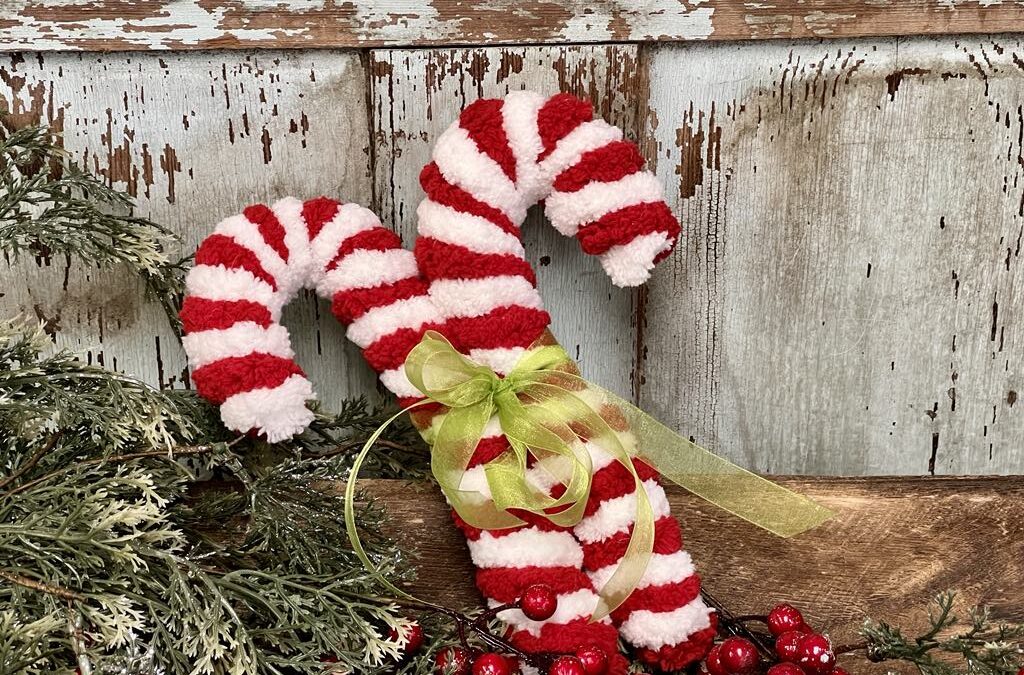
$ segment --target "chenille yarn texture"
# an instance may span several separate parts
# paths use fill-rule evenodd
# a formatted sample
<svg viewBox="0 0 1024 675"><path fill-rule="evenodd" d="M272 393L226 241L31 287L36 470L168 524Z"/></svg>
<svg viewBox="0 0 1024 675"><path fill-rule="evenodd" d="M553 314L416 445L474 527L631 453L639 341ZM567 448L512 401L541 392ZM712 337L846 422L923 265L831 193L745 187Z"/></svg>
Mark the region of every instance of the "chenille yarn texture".
<svg viewBox="0 0 1024 675"><path fill-rule="evenodd" d="M526 259L519 232L529 206L543 200L547 217L562 234L576 237L585 253L596 255L615 285L643 284L656 262L670 253L680 228L663 197L660 182L648 171L636 146L623 140L622 130L593 117L591 105L568 95L549 97L522 91L501 100L480 100L470 105L439 139L419 179L427 197L417 208L418 230L414 254L421 279L396 274L381 285L380 306L370 312L389 317L394 332L366 348L365 356L404 405L417 401L421 395L406 379L402 363L426 330L437 330L467 357L506 374L528 348L554 342L532 268ZM641 660L665 669L679 669L703 656L713 640L715 616L700 598L700 583L654 470L636 463L656 514L656 549L638 589L608 620L590 624L589 617L597 602L595 591L606 582L626 550L635 512L635 483L627 471L590 443L595 473L585 518L573 529L560 528L543 519L524 517L529 524L512 530L480 531L454 518L467 538L480 590L492 606L515 600L530 584L547 583L559 593L558 612L546 622L531 621L518 610L503 611L513 642L525 650L571 652L582 644L595 644L614 656L613 673L626 663L616 652L617 633L636 647ZM509 447L495 423L479 444L462 488L487 491L481 466ZM429 407L412 413L416 425L428 429L442 410ZM609 419L622 418L609 410Z"/></svg>

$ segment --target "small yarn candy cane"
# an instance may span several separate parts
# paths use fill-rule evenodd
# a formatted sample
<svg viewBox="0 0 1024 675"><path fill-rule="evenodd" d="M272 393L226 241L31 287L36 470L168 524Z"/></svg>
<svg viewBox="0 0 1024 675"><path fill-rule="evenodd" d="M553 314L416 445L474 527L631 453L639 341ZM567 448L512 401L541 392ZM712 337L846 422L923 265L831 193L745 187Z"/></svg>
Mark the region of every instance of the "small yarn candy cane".
<svg viewBox="0 0 1024 675"><path fill-rule="evenodd" d="M196 250L195 265L186 277L186 294L180 314L185 334L183 341L198 394L218 405L226 427L243 433L254 432L275 443L302 432L314 418L306 402L316 398L309 381L295 360L287 329L280 324L281 310L302 288L315 288L320 295L331 299L378 285L387 275L400 276L404 270L418 277L412 255L388 254L388 249L400 249L400 239L382 226L372 212L356 204L343 204L324 197L304 202L288 197L270 206L254 205L220 222ZM361 336L374 330L372 325L354 329Z"/></svg>
<svg viewBox="0 0 1024 675"><path fill-rule="evenodd" d="M529 207L543 199L547 217L562 234L576 237L585 253L596 255L613 282L621 287L644 283L656 262L670 253L680 228L664 199L659 179L643 169L644 160L635 146L623 140L622 130L593 117L591 105L566 94L547 98L531 92L517 92L501 100L477 100L437 139L432 161L420 174L426 197L417 210L419 235L414 248L421 272L430 281L429 294L445 319L443 333L468 357L505 374L528 348L553 341L532 268L526 260L519 233ZM655 471L640 462L635 463L656 514L654 554L635 592L611 615L622 637L636 647L641 660L667 670L680 669L704 656L715 635L715 616L700 598L700 584ZM634 481L627 470L590 443L594 464L593 485L585 517L574 529L592 587L600 590L624 555L632 527L636 501ZM510 601L536 573L533 561L576 553L560 533L540 535L542 524L524 532L483 533L463 525L478 572L478 586L494 602ZM515 609L501 614L515 629L513 638L529 649L547 649L554 640ZM582 628L594 606L589 588L579 588L561 618ZM500 454L507 446L498 434L481 442L480 463Z"/></svg>

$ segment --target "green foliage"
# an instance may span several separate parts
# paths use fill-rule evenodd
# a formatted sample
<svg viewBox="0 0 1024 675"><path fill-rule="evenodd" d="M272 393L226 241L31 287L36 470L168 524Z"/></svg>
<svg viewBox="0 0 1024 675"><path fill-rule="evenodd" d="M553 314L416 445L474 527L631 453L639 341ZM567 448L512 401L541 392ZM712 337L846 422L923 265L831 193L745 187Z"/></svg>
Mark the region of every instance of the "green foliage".
<svg viewBox="0 0 1024 675"><path fill-rule="evenodd" d="M1024 627L993 623L988 609L983 607L970 608L965 623L954 614L955 592L944 592L934 599L935 609L929 613L931 628L924 634L915 638L906 638L899 628L884 622L867 621L861 632L867 640L868 657L874 661L898 660L914 664L923 675L1016 675L1024 665Z"/></svg>

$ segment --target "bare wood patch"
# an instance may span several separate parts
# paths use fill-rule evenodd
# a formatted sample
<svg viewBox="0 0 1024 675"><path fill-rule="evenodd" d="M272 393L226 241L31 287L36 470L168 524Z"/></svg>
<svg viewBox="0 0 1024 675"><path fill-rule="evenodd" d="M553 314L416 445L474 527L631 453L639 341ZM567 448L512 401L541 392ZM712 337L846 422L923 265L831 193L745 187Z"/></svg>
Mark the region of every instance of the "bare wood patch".
<svg viewBox="0 0 1024 675"><path fill-rule="evenodd" d="M543 42L558 43L641 41L727 40L812 37L823 38L1010 31L1024 29L1024 5L1017 0L783 0L771 3L739 2L735 0L656 0L652 2L521 0L393 0L338 3L322 0L284 5L274 2L247 2L243 0L99 0L69 4L63 0L4 0L0 50L139 50L162 49L352 47Z"/></svg>
<svg viewBox="0 0 1024 675"><path fill-rule="evenodd" d="M1024 46L1018 39L989 39L909 39L818 44L781 42L727 46L698 45L655 48L651 60L652 73L674 73L651 88L659 171L682 213L685 230L676 254L656 272L648 294L642 402L657 416L734 460L762 471L829 474L1024 473L1024 418L1014 405L1024 362L1024 337L1017 328L1021 309L1020 241L1024 227L1024 116Z"/></svg>
<svg viewBox="0 0 1024 675"><path fill-rule="evenodd" d="M763 613L772 602L789 601L807 609L812 622L841 643L852 642L865 616L888 620L913 630L926 626L925 605L933 594L949 589L959 589L963 603L991 604L995 616L1007 621L1024 621L1020 598L1024 596L1024 491L1019 478L777 478L780 483L814 498L838 512L837 517L813 531L785 541L725 513L679 488L667 489L673 510L682 523L687 550L693 555L706 587L736 613ZM446 505L433 486L394 481L364 481L364 488L389 510L390 532L419 551L419 579L409 588L415 594L455 606L476 606L480 601L472 584L472 570L463 540L451 522ZM887 673L887 669L864 666L855 673Z"/></svg>

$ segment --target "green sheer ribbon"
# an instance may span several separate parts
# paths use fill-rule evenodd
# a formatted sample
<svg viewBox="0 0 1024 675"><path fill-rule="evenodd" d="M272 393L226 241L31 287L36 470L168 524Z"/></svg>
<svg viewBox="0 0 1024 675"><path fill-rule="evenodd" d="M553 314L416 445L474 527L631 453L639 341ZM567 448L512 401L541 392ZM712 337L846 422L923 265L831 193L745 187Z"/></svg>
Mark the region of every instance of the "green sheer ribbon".
<svg viewBox="0 0 1024 675"><path fill-rule="evenodd" d="M631 459L637 458L658 470L664 477L725 510L779 536L790 537L815 527L833 515L830 511L807 498L753 474L682 437L626 401L570 372L572 360L560 346L539 346L528 351L504 378L459 354L443 336L430 330L406 358L405 369L409 380L426 398L391 417L368 439L354 464L345 493L345 516L352 547L370 571L389 588L405 597L412 597L387 581L367 556L359 540L354 517L355 480L363 460L382 432L400 415L428 402L440 403L447 407L422 434L431 446L431 469L450 505L469 525L487 530L514 528L526 522L515 513L533 513L564 527L573 527L583 518L593 471L588 445L595 446L625 468L635 480L636 507L633 530L625 554L611 578L599 592L599 601L591 620L600 620L625 601L641 580L654 549L654 515L649 499ZM476 490L465 490L463 484L471 459L489 423L495 416L511 448L483 466L490 498ZM551 486L562 485L560 497L551 496Z"/></svg>

